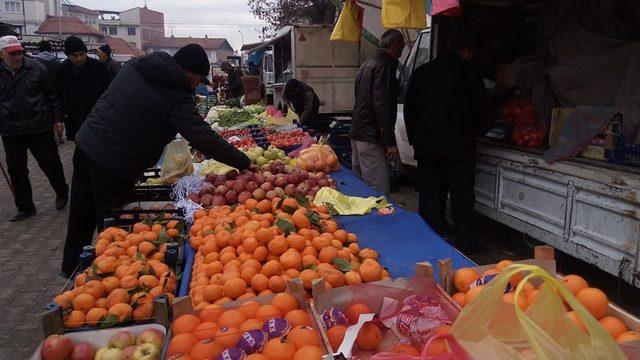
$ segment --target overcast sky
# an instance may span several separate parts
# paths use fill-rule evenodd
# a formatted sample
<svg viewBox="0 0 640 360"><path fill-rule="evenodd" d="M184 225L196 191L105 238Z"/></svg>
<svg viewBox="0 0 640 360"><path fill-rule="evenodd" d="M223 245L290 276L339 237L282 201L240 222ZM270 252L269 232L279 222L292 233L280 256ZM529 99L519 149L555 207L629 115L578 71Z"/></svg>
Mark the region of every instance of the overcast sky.
<svg viewBox="0 0 640 360"><path fill-rule="evenodd" d="M239 50L242 44L242 36L239 31L243 33L245 43L257 42L262 22L254 18L245 0L147 0L148 8L164 13L165 27L165 35L169 37L172 33L176 36L208 37L220 37L227 38L235 50ZM70 0L74 4L97 10L115 10L120 11L144 5L144 0Z"/></svg>

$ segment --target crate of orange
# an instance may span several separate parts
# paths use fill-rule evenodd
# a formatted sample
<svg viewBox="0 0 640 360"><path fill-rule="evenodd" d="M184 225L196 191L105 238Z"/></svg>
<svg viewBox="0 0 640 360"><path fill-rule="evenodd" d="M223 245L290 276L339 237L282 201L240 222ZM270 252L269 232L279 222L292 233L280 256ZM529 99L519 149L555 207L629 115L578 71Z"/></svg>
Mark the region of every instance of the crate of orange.
<svg viewBox="0 0 640 360"><path fill-rule="evenodd" d="M603 291L589 286L588 282L581 276L574 274L563 276L556 273L553 248L548 246L537 246L535 250L533 259L517 261L503 260L495 264L451 270L450 265L446 260L442 262L441 275L444 286L452 297L463 308L470 303L482 292L483 288L499 274L513 264L526 264L539 266L551 275L557 277L560 281L593 316L613 339L621 344L629 341L640 340L640 320L611 302ZM541 286L540 282L530 282L525 284L521 296L516 299L515 294L515 288L527 273L521 272L513 276L503 295L503 301L508 304L514 305L516 302L521 309L525 310L535 303ZM584 325L575 312L568 308L566 315L576 326L584 330Z"/></svg>
<svg viewBox="0 0 640 360"><path fill-rule="evenodd" d="M177 277L174 269L179 253L170 246L177 247L179 239L184 236L179 229L182 225L176 220L156 220L152 223L140 222L128 227L130 231L117 227L110 227L99 233L94 245L84 253L81 259L88 262L82 264L60 294L56 296L43 315L43 321L48 332L58 332L62 330L85 329L97 327L103 328L135 322L146 322L154 319L154 299L161 296L171 300L177 288ZM171 256L173 261L167 261Z"/></svg>
<svg viewBox="0 0 640 360"><path fill-rule="evenodd" d="M299 285L291 284L288 288L293 291L269 295L253 299L240 300L219 305L215 304L193 311L191 299L187 297L175 300L173 310L174 317L171 327L171 336L166 354L166 359L190 359L194 360L215 359L243 359L250 360L271 359L320 360L327 352L316 323L309 310L305 308L304 292Z"/></svg>
<svg viewBox="0 0 640 360"><path fill-rule="evenodd" d="M333 355L348 358L352 355L358 358L367 359L379 353L384 353L391 357L405 355L420 356L424 347L432 337L446 335L459 313L459 307L433 279L433 272L428 263L416 264L416 277L409 279L386 280L334 289L326 289L322 281L316 281L313 301L311 308L317 322L321 324L322 335ZM430 357L446 352L445 339L434 339L427 350ZM372 318L364 318L369 314Z"/></svg>
<svg viewBox="0 0 640 360"><path fill-rule="evenodd" d="M377 261L379 255L372 249L359 249L357 236L340 228L325 206L311 205L302 198L285 197L259 201L251 199L235 207L223 206L196 212L194 224L190 228L190 243L195 252L190 278L183 280L189 282L188 294L192 297L196 310L213 304L262 296L285 291L287 280L300 278L306 290L310 290L313 280L322 278L332 287L363 283L389 278L388 274Z"/></svg>

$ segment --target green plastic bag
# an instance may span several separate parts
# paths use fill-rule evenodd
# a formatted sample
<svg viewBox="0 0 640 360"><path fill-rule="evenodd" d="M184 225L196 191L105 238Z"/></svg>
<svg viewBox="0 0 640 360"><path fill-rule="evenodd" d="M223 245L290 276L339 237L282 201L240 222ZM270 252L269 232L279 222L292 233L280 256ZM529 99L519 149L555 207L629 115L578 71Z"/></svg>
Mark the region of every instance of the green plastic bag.
<svg viewBox="0 0 640 360"><path fill-rule="evenodd" d="M466 305L453 325L451 332L465 349L476 359L485 359L500 360L504 359L577 360L605 359L609 360L626 359L620 348L592 315L577 300L570 291L548 273L537 266L517 264L510 266L488 284L484 288L471 303ZM512 276L523 271L527 274L515 289L515 298L524 297L523 287L528 280L540 281L546 284L538 293L535 302L523 311L515 304L511 305L501 300ZM586 327L588 334L584 332L574 324L566 314L563 300L574 310Z"/></svg>
<svg viewBox="0 0 640 360"><path fill-rule="evenodd" d="M382 19L383 27L390 29L393 28L422 29L427 28L427 17L426 0L382 0Z"/></svg>
<svg viewBox="0 0 640 360"><path fill-rule="evenodd" d="M326 205L331 211L340 215L364 215L368 213L373 209L379 209L390 205L384 197L372 197L364 198L347 196L332 188L328 187L322 187L317 193L313 202L316 205Z"/></svg>
<svg viewBox="0 0 640 360"><path fill-rule="evenodd" d="M363 20L364 9L356 4L355 0L347 0L345 3L330 37L330 41L341 41L359 42L361 35Z"/></svg>

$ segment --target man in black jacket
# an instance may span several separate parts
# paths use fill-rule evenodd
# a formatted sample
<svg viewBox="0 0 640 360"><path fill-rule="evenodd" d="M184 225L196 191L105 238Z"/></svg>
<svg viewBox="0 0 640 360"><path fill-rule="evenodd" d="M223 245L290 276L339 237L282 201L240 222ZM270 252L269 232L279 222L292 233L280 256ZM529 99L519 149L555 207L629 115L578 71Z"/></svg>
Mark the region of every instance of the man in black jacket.
<svg viewBox="0 0 640 360"><path fill-rule="evenodd" d="M65 108L66 116L65 122L67 139L73 141L78 130L83 123L102 94L110 84L110 77L105 64L87 56L87 47L81 39L75 36L70 36L64 41L65 53L68 57L57 70L57 81Z"/></svg>
<svg viewBox="0 0 640 360"><path fill-rule="evenodd" d="M10 221L19 221L24 220L36 214L29 177L27 151L30 150L40 167L47 177L56 194L56 209L61 210L66 205L68 197L68 189L53 132L55 127L60 133L63 129L62 120L62 105L45 67L38 62L23 55L24 49L15 36L5 36L0 39L0 132L4 146L9 175L14 191L15 202L18 212Z"/></svg>
<svg viewBox="0 0 640 360"><path fill-rule="evenodd" d="M296 79L290 79L285 85L282 96L285 103L285 109L288 109L290 105L299 117L300 123L313 129L317 129L317 125L316 121L318 114L320 103L319 99L312 87ZM284 114L286 115L286 110Z"/></svg>
<svg viewBox="0 0 640 360"><path fill-rule="evenodd" d="M179 50L173 57L163 52L156 52L130 61L123 66L119 74L98 102L77 135L69 221L62 268L63 274L70 275L75 268L83 246L90 244L96 225L100 227L103 219L109 216L112 209L121 204L131 195L135 182L145 170L157 163L165 146L179 133L190 142L193 147L209 157L241 170L250 167L250 159L214 132L197 112L195 104L190 94L193 89L204 80L209 72L209 62L203 47L191 43Z"/></svg>
<svg viewBox="0 0 640 360"><path fill-rule="evenodd" d="M35 59L45 66L45 67L49 73L51 80L55 80L55 75L57 68L61 65L61 61L57 59L53 53L52 44L48 41L44 40L38 43L38 53L35 57Z"/></svg>
<svg viewBox="0 0 640 360"><path fill-rule="evenodd" d="M240 99L244 94L243 84L241 80L243 75L241 69L234 66L228 62L223 62L220 69L228 75L227 87L226 90L228 99Z"/></svg>
<svg viewBox="0 0 640 360"><path fill-rule="evenodd" d="M414 150L414 157L418 162L418 168L421 178L419 205L421 216L437 231L441 233L445 230L444 218L447 190L450 195L452 214L454 220L457 245L463 251L472 252L479 249L474 213L474 184L476 149L476 136L488 114L488 104L482 77L470 62L473 54L468 39L456 35L449 42L446 53L419 67L414 72L405 98L404 117L409 141Z"/></svg>
<svg viewBox="0 0 640 360"><path fill-rule="evenodd" d="M112 54L112 50L109 44L104 44L96 51L100 61L105 64L108 70L110 78L114 79L121 68L121 64L117 61L113 59Z"/></svg>
<svg viewBox="0 0 640 360"><path fill-rule="evenodd" d="M397 112L397 96L396 73L397 65L405 44L403 35L397 30L387 30L381 37L379 48L374 56L362 65L357 76L355 86L355 103L350 133L352 152L352 168L355 174L376 190L386 194L390 191L389 172L389 161L398 161L398 150L395 139L395 123Z"/></svg>

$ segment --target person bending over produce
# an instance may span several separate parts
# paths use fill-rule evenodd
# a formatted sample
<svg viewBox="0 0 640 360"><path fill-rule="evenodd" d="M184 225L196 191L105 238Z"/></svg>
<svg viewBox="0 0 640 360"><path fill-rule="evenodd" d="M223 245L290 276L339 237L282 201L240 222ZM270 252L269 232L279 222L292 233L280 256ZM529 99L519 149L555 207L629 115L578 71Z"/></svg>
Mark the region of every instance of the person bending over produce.
<svg viewBox="0 0 640 360"><path fill-rule="evenodd" d="M244 91L242 81L241 81L243 74L241 69L234 67L231 63L227 62L223 62L220 69L228 75L228 84L226 90L227 95L227 99L240 99L244 95Z"/></svg>
<svg viewBox="0 0 640 360"><path fill-rule="evenodd" d="M488 114L488 100L481 75L470 62L473 54L469 40L457 35L450 40L446 53L440 55L434 60L418 67L411 78L405 99L404 116L408 139L414 150L414 157L417 161L420 178L419 209L421 215L434 229L442 234L446 225L443 223L447 190L450 195L453 219L455 224L456 246L464 252L471 253L483 249L479 244L474 215L475 196L474 191L476 144L476 136Z"/></svg>
<svg viewBox="0 0 640 360"><path fill-rule="evenodd" d="M135 182L147 168L152 167L159 159L165 146L179 133L190 142L193 147L209 157L241 170L250 167L250 159L214 132L197 112L195 103L190 95L191 91L207 77L210 67L204 48L195 44L189 44L178 51L173 57L163 52L156 52L130 61L124 65L108 89L97 103L78 133L76 139L77 145L73 160L74 164L68 230L61 270L66 277L70 276L76 267L83 246L90 244L97 224L101 229L103 219L109 216L112 209L126 201L133 192Z"/></svg>
<svg viewBox="0 0 640 360"><path fill-rule="evenodd" d="M299 115L300 121L302 124L316 129L316 119L319 111L320 101L313 88L306 84L295 79L291 79L286 84L283 91L283 97L285 108L292 106L294 111Z"/></svg>

